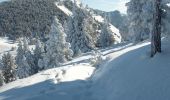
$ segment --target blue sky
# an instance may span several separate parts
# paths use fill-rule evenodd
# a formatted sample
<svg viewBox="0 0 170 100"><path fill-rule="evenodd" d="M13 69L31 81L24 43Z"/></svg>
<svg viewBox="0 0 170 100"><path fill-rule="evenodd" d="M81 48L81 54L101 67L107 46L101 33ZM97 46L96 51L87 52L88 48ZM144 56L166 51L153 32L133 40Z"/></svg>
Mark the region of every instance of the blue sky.
<svg viewBox="0 0 170 100"><path fill-rule="evenodd" d="M7 0L0 0L0 2L5 1Z"/></svg>
<svg viewBox="0 0 170 100"><path fill-rule="evenodd" d="M130 0L81 0L84 4L88 4L89 6L90 7L101 10L106 11L111 11L118 10L123 13L126 13L126 8L125 3L129 1Z"/></svg>

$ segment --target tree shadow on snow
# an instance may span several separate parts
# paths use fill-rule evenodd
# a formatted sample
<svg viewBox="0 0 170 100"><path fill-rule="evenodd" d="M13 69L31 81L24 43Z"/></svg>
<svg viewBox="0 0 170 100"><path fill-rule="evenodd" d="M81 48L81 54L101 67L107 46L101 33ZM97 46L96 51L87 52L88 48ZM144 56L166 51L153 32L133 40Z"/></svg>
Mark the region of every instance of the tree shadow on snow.
<svg viewBox="0 0 170 100"><path fill-rule="evenodd" d="M21 87L10 89L1 93L0 94L0 99L3 100L78 100L79 98L79 97L83 91L81 90L85 89L86 84L87 82L82 80L78 80L74 81L59 83L60 84L55 84L54 85L53 80L49 80L42 82L32 85L24 87Z"/></svg>

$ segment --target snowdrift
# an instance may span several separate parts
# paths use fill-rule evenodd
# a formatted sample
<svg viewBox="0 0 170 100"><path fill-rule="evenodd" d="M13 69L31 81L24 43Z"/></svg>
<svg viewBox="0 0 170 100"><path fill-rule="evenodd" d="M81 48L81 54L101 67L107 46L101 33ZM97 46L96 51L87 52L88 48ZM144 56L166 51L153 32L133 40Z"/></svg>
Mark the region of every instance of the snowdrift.
<svg viewBox="0 0 170 100"><path fill-rule="evenodd" d="M93 78L94 83L91 89L92 92L93 90L92 100L170 100L170 94L169 96L170 90L170 47L169 43L170 43L168 40L163 40L163 44L162 45L163 51L161 54L157 54L154 58L149 58L150 52L149 53L150 47L149 43L144 43L134 46L128 48L121 51L119 51L110 55L113 59L97 72Z"/></svg>

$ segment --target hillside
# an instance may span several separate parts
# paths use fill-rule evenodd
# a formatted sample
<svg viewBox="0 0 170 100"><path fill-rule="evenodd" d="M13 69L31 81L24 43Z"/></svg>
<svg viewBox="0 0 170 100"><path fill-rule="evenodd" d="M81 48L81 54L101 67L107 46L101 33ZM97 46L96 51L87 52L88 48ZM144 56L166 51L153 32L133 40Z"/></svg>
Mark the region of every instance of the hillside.
<svg viewBox="0 0 170 100"><path fill-rule="evenodd" d="M114 53L110 55L112 58L103 68L96 72L95 76L93 77L94 83L91 89L92 92L93 90L92 100L169 100L170 98L169 94L170 90L169 86L170 82L169 79L170 75L169 71L170 71L169 65L170 66L169 60L170 58L170 52L169 39L163 39L163 43L162 46L163 50L162 54L157 54L154 58L150 58L149 56L149 52L150 46L148 42L141 43L135 46L130 47L120 51Z"/></svg>
<svg viewBox="0 0 170 100"><path fill-rule="evenodd" d="M65 0L61 1L57 0L47 0L49 1L43 0L12 0L14 1L9 1L1 2L0 5L0 36L7 36L11 38L9 39L16 39L20 37L26 36L31 38L35 37L39 37L43 39L49 34L51 25L52 25L54 15L55 17L56 15L60 22L63 26L64 28L69 22L68 18L72 16L76 13L80 13L84 16L79 16L82 20L81 24L82 24L81 28L82 28L86 27L83 25L86 25L84 21L86 20L86 22L91 24L92 29L89 29L90 33L87 33L92 36L94 37L92 38L96 38L98 37L96 32L102 24L103 23L99 23L94 20L93 19L92 14L90 14L86 8L82 6L78 3L75 6L74 3L70 0ZM79 12L74 12L74 14L73 14L72 10L76 10ZM115 41L117 42L117 37ZM113 33L117 33L117 30L116 32Z"/></svg>
<svg viewBox="0 0 170 100"><path fill-rule="evenodd" d="M41 72L33 76L10 83L0 88L0 99L3 100L48 100L60 99L61 100L122 100L169 100L170 98L169 94L170 90L169 86L170 82L169 79L170 75L169 70L170 63L169 62L170 52L169 39L165 38L162 45L163 46L163 50L162 54L157 54L154 58L150 58L149 54L150 44L148 41L134 45L130 44L123 44L115 48L106 49L100 51L107 57L111 59L104 63L92 74L94 69L89 63L87 59L91 55L85 55L72 61L73 64L69 64L64 67L51 69L46 71ZM80 62L77 64L75 63Z"/></svg>
<svg viewBox="0 0 170 100"><path fill-rule="evenodd" d="M0 1L0 100L170 100L170 46L169 23L170 7L169 0L145 0L115 1L97 0L97 2L87 0L87 4L91 3L95 6L101 4L108 5L107 8L114 7L122 7L122 10L126 10L123 6L126 2L127 11L127 15L120 14L121 10L117 11L104 11L96 10L85 5L79 0L6 0Z"/></svg>

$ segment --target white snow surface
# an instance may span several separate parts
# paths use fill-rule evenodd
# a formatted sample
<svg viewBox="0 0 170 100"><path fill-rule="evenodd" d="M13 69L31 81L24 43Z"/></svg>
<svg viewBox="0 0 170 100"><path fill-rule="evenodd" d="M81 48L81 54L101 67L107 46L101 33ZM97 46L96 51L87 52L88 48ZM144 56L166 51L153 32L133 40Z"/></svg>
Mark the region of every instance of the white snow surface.
<svg viewBox="0 0 170 100"><path fill-rule="evenodd" d="M164 40L163 41L162 47L163 51L161 54L157 54L154 58L150 58L150 47L149 42L142 43L125 49L114 53L110 55L112 58L108 63L99 70L96 73L93 78L94 82L90 91L93 91L92 98L91 100L170 100L170 72L169 74L170 68L170 44L169 46L170 40Z"/></svg>
<svg viewBox="0 0 170 100"><path fill-rule="evenodd" d="M11 42L13 41L9 41L8 38L4 38L0 37L0 53L2 53L6 51L9 51L12 47L17 46Z"/></svg>
<svg viewBox="0 0 170 100"><path fill-rule="evenodd" d="M85 80L91 76L95 68L90 66L89 65L84 63L85 64L79 64L64 66L59 68L55 68L44 71L41 72L37 74L27 78L18 80L14 82L7 84L2 87L0 87L0 100L33 100L51 100L55 98L59 98L60 94L61 95L60 100L64 100L61 98L69 98L66 96L70 94L67 94L68 89L69 90L74 90L75 88L79 88L83 83L83 87L85 84ZM78 86L76 85L77 83L78 85ZM50 94L50 97L47 97L49 96ZM47 94L48 96L46 97Z"/></svg>
<svg viewBox="0 0 170 100"><path fill-rule="evenodd" d="M113 47L108 48L101 50L102 54L110 59L102 64L100 67L95 70L95 68L91 66L88 62L91 57L91 53L84 54L83 56L77 58L72 61L67 63L64 67L55 68L40 72L37 74L30 77L13 82L0 87L0 100L61 100L170 100L170 66L170 39L166 38L162 40L162 53L157 55L153 58L150 57L150 42L145 41L145 42L137 44L130 44L132 43L123 44Z"/></svg>
<svg viewBox="0 0 170 100"><path fill-rule="evenodd" d="M115 39L117 43L121 43L122 39L121 35L119 31L116 27L111 24L110 23L110 28L115 37Z"/></svg>
<svg viewBox="0 0 170 100"><path fill-rule="evenodd" d="M67 15L70 16L74 15L73 14L70 10L63 5L59 5L58 3L55 3L57 7Z"/></svg>
<svg viewBox="0 0 170 100"><path fill-rule="evenodd" d="M108 24L110 25L110 29L112 32L115 38L115 43L118 44L116 43L121 43L122 39L121 35L119 31L119 29L118 29L114 26L112 24ZM93 18L97 21L101 23L104 23L104 18L102 16L98 15L93 15Z"/></svg>
<svg viewBox="0 0 170 100"><path fill-rule="evenodd" d="M15 41L10 40L6 37L0 37L0 59L1 57L4 53L10 52L13 56L16 56L17 52L18 42L13 42ZM35 49L35 45L29 45L29 49L31 50ZM13 47L13 51L12 49Z"/></svg>
<svg viewBox="0 0 170 100"><path fill-rule="evenodd" d="M93 15L93 18L99 22L102 22L100 23L104 22L104 18L101 16L97 15Z"/></svg>
<svg viewBox="0 0 170 100"><path fill-rule="evenodd" d="M17 53L15 51L11 51L12 47L16 48L17 46L17 44L12 42L13 41L8 40L8 38L7 37L3 38L5 37L0 37L0 59L1 57L4 53L11 52L13 54Z"/></svg>

